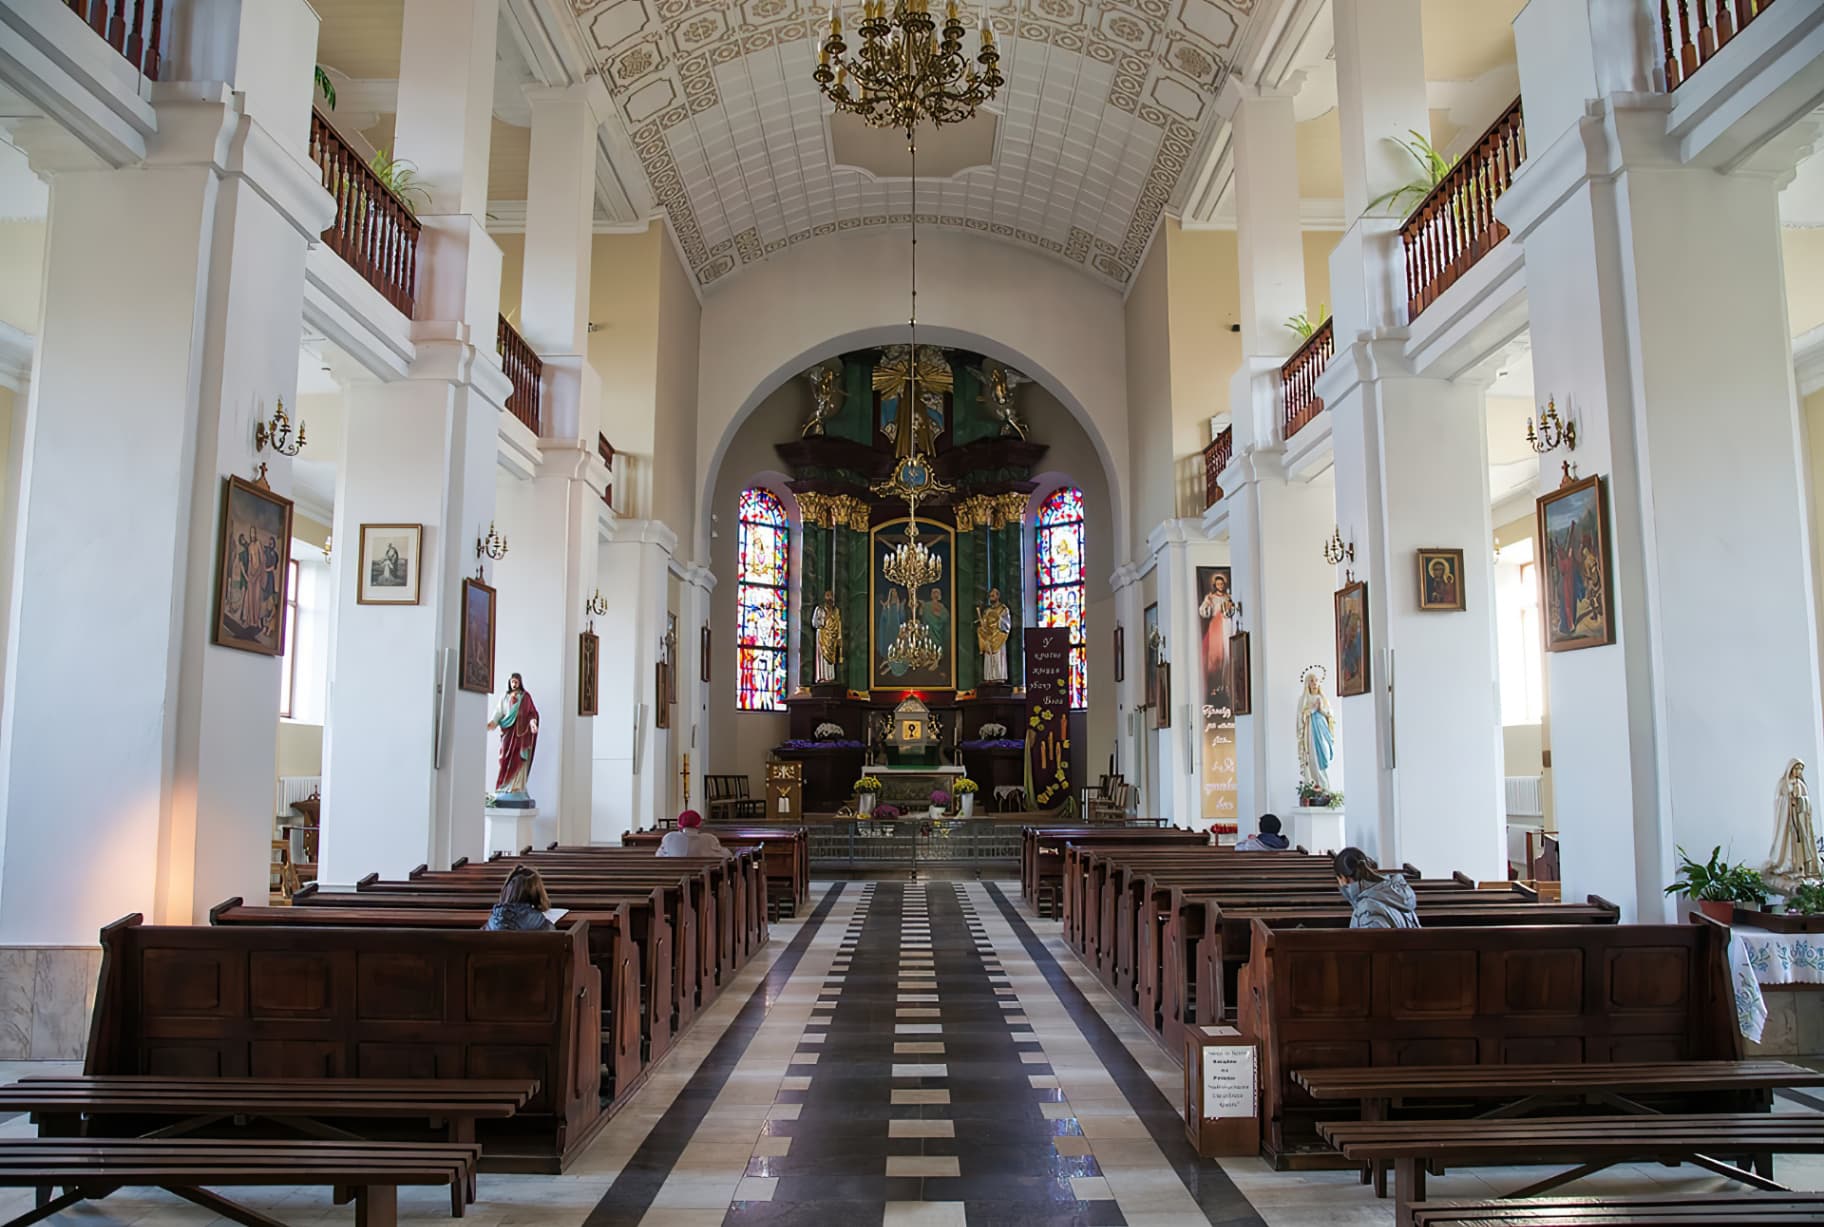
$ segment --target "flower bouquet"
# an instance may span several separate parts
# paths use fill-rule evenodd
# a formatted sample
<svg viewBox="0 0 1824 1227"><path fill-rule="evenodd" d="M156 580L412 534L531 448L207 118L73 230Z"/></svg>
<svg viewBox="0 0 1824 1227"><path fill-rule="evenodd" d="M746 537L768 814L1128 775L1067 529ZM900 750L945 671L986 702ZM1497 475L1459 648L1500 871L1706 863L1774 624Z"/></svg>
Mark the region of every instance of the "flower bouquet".
<svg viewBox="0 0 1824 1227"><path fill-rule="evenodd" d="M929 799L929 818L936 819L941 818L951 802L950 794L943 789L932 790Z"/></svg>
<svg viewBox="0 0 1824 1227"><path fill-rule="evenodd" d="M877 776L865 775L856 780L853 786L858 798L858 812L865 815L874 811L883 784Z"/></svg>
<svg viewBox="0 0 1824 1227"><path fill-rule="evenodd" d="M956 796L959 816L966 818L972 816L975 799L975 795L979 790L978 783L966 777L958 777L953 786Z"/></svg>

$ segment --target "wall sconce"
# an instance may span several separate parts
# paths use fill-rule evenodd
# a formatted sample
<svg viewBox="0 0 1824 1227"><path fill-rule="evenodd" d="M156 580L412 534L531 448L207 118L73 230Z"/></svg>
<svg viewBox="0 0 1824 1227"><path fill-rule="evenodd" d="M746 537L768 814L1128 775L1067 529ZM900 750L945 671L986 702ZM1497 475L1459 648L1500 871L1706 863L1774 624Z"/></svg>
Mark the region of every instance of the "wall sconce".
<svg viewBox="0 0 1824 1227"><path fill-rule="evenodd" d="M1162 663L1167 660L1166 647L1166 636L1155 627L1149 638L1149 647L1155 659Z"/></svg>
<svg viewBox="0 0 1824 1227"><path fill-rule="evenodd" d="M593 618L600 616L605 616L609 608L608 604L598 587L592 596L585 601L584 606L585 614L590 618L589 627L593 631Z"/></svg>
<svg viewBox="0 0 1824 1227"><path fill-rule="evenodd" d="M1238 600L1230 600L1230 612L1233 618L1233 627L1236 632L1241 629L1244 610L1243 603Z"/></svg>
<svg viewBox="0 0 1824 1227"><path fill-rule="evenodd" d="M1562 444L1569 450L1575 450L1577 434L1574 422L1561 419L1555 408L1555 398L1549 398L1547 410L1539 417L1536 430L1532 417L1528 419L1526 437L1530 447L1538 454L1542 455L1554 450Z"/></svg>
<svg viewBox="0 0 1824 1227"><path fill-rule="evenodd" d="M333 543L333 535L326 535L325 541L322 547L322 553L325 559L329 559L332 555Z"/></svg>
<svg viewBox="0 0 1824 1227"><path fill-rule="evenodd" d="M256 454L269 446L278 454L289 458L297 456L306 444L305 425L300 419L294 440L290 420L280 399L269 421L256 422L255 435Z"/></svg>
<svg viewBox="0 0 1824 1227"><path fill-rule="evenodd" d="M495 526L491 521L486 538L477 538L477 558L485 557L497 561L508 555L508 544L505 537L497 533Z"/></svg>
<svg viewBox="0 0 1824 1227"><path fill-rule="evenodd" d="M1352 541L1345 544L1340 535L1340 525L1333 529L1332 537L1323 545L1323 557L1332 566L1340 565L1346 561L1353 562L1355 558L1355 549Z"/></svg>

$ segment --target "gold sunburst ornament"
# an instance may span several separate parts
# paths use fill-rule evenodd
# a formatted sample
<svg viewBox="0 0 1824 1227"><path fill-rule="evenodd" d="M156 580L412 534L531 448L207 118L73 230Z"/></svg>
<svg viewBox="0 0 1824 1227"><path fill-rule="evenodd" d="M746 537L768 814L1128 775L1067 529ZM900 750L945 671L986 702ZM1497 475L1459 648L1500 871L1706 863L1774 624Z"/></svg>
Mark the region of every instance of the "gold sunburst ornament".
<svg viewBox="0 0 1824 1227"><path fill-rule="evenodd" d="M838 109L857 115L871 126L899 128L910 137L921 119L937 126L966 120L1003 85L993 31L984 9L979 32L979 50L972 64L963 51L964 28L955 0L948 0L942 30L931 13L930 0L864 0L858 31L862 45L850 56L838 4L832 4L826 37L820 43L814 79Z"/></svg>

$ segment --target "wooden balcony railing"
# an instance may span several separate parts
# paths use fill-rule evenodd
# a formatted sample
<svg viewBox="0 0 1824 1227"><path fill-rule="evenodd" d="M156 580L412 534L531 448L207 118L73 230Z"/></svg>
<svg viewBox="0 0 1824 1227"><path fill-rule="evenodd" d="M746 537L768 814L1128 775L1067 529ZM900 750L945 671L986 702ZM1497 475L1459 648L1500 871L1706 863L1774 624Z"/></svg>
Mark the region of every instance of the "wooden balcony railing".
<svg viewBox="0 0 1824 1227"><path fill-rule="evenodd" d="M598 454L608 469L609 476L607 484L602 495L603 502L612 509L613 505L613 491L615 450L604 434L598 434Z"/></svg>
<svg viewBox="0 0 1824 1227"><path fill-rule="evenodd" d="M1205 509L1218 503L1225 496L1220 484L1220 475L1233 458L1233 427L1226 428L1203 449L1205 500Z"/></svg>
<svg viewBox="0 0 1824 1227"><path fill-rule="evenodd" d="M541 435L541 401L542 361L503 315L499 317L497 344L504 371L511 380L513 389L505 407L536 435Z"/></svg>
<svg viewBox="0 0 1824 1227"><path fill-rule="evenodd" d="M362 157L335 131L321 111L313 111L310 145L312 159L320 168L323 185L335 198L337 210L333 224L322 236L326 244L405 315L413 315L415 302L416 248L421 226L409 207L379 179Z"/></svg>
<svg viewBox="0 0 1824 1227"><path fill-rule="evenodd" d="M1334 335L1333 320L1327 317L1281 367L1282 389L1282 435L1288 440L1323 411L1324 403L1314 392L1314 384L1334 355Z"/></svg>
<svg viewBox="0 0 1824 1227"><path fill-rule="evenodd" d="M1506 190L1526 154L1521 101L1517 98L1431 191L1401 227L1409 296L1409 319L1414 319L1508 235L1507 229L1495 217L1493 204Z"/></svg>
<svg viewBox="0 0 1824 1227"><path fill-rule="evenodd" d="M156 81L159 76L164 0L64 0L68 7L148 79Z"/></svg>
<svg viewBox="0 0 1824 1227"><path fill-rule="evenodd" d="M1675 90L1737 34L1773 4L1775 0L1660 0L1661 30L1664 47L1667 91Z"/></svg>

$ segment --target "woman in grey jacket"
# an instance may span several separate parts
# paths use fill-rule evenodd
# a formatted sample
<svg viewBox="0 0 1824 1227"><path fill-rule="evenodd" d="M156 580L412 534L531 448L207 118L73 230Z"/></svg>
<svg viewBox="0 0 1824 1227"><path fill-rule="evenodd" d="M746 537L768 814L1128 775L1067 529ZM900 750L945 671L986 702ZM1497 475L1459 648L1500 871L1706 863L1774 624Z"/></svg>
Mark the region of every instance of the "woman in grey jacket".
<svg viewBox="0 0 1824 1227"><path fill-rule="evenodd" d="M1370 858L1359 848L1349 846L1333 855L1333 866L1342 895L1352 906L1351 928L1419 928L1414 892L1400 873L1379 873Z"/></svg>

